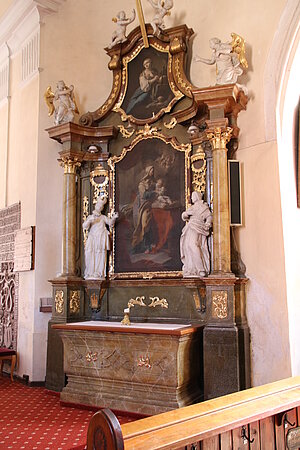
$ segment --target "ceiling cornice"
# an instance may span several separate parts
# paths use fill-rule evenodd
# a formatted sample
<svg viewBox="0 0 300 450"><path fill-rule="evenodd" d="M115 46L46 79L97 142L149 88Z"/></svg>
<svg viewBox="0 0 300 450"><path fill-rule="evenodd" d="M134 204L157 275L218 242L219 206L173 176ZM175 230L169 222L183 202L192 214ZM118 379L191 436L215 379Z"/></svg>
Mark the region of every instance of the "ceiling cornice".
<svg viewBox="0 0 300 450"><path fill-rule="evenodd" d="M11 6L3 16L0 21L0 47L7 42L10 48L12 53L16 52L18 50L18 46L37 28L42 21L44 16L58 12L60 5L66 1L64 0L15 0Z"/></svg>

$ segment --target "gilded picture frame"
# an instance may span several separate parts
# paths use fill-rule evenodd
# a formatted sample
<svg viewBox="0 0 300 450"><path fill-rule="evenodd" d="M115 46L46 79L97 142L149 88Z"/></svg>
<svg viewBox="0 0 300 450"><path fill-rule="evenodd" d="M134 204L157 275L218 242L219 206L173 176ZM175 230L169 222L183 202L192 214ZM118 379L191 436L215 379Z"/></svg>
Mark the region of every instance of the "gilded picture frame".
<svg viewBox="0 0 300 450"><path fill-rule="evenodd" d="M113 249L111 257L109 273L110 277L129 278L177 277L182 275L181 269L182 265L180 257L180 236L184 223L181 218L182 212L186 209L190 195L190 162L191 144L179 144L175 138L169 138L158 132L145 127L145 131L136 136L129 147L124 148L120 156L112 156L108 162L110 168L113 191L112 211L119 211L119 218L113 231Z"/></svg>

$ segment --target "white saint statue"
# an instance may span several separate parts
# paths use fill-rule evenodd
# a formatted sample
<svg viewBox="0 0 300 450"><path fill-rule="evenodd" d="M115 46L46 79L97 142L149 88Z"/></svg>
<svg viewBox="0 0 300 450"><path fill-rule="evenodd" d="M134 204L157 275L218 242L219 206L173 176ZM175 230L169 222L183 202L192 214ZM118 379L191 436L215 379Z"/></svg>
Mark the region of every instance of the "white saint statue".
<svg viewBox="0 0 300 450"><path fill-rule="evenodd" d="M181 259L183 264L183 277L200 277L208 275L210 268L210 256L208 248L207 239L212 223L212 215L207 204L203 201L202 196L199 192L194 191L192 194L192 199L193 205L182 213L182 219L187 222L182 231L180 242Z"/></svg>
<svg viewBox="0 0 300 450"><path fill-rule="evenodd" d="M87 217L83 224L83 229L87 229L89 232L85 247L85 268L84 279L95 279L102 280L106 278L107 251L110 250L110 233L107 227L112 227L118 217L118 213L113 213L111 219L101 213L107 201L107 197L101 198L99 197L94 210L92 214Z"/></svg>

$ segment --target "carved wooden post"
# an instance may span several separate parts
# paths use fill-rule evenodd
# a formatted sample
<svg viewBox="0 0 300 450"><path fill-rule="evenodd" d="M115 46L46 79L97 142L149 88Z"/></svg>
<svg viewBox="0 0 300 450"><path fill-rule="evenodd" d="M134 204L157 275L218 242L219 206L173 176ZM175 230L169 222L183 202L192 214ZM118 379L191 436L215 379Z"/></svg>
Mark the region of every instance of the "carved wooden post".
<svg viewBox="0 0 300 450"><path fill-rule="evenodd" d="M227 159L227 150L226 145L229 141L233 130L227 126L227 119L207 121L209 127L207 135L212 145L213 161L213 274L222 275L227 273L231 273L230 246L230 228L229 211L228 188Z"/></svg>
<svg viewBox="0 0 300 450"><path fill-rule="evenodd" d="M63 199L63 224L62 247L62 276L76 276L76 170L81 164L76 157L61 157L60 163L64 168Z"/></svg>

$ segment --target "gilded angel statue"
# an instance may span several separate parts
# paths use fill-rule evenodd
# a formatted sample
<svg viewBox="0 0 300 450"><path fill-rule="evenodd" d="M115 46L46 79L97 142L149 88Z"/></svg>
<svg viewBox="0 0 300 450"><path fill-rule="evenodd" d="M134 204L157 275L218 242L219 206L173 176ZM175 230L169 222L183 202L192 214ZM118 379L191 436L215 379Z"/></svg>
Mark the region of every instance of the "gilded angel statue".
<svg viewBox="0 0 300 450"><path fill-rule="evenodd" d="M112 41L109 45L108 47L109 49L118 44L126 41L127 39L126 34L126 30L127 26L135 20L136 14L135 9L133 9L132 12L132 16L128 19L124 11L120 11L112 21L116 23L117 27L112 36Z"/></svg>
<svg viewBox="0 0 300 450"><path fill-rule="evenodd" d="M155 14L151 22L150 22L152 26L154 35L158 36L160 33L165 28L164 19L165 15L170 15L170 11L173 6L173 0L157 0L156 2L153 0L148 0L151 5L154 9L155 10Z"/></svg>
<svg viewBox="0 0 300 450"><path fill-rule="evenodd" d="M222 43L220 39L215 37L215 38L210 39L209 43L212 50L212 55L210 59L206 59L198 56L194 57L195 61L211 65L216 64L216 84L219 85L236 83L239 76L243 75L243 69L249 67L245 55L245 42L243 38L235 33L232 33L232 42Z"/></svg>
<svg viewBox="0 0 300 450"><path fill-rule="evenodd" d="M48 87L44 95L45 100L48 107L48 115L51 116L54 112L54 124L57 125L64 123L69 122L73 120L75 115L79 113L77 105L75 100L74 93L74 86L70 85L69 87L65 85L65 82L61 80L57 84L57 90L53 93L50 85Z"/></svg>

